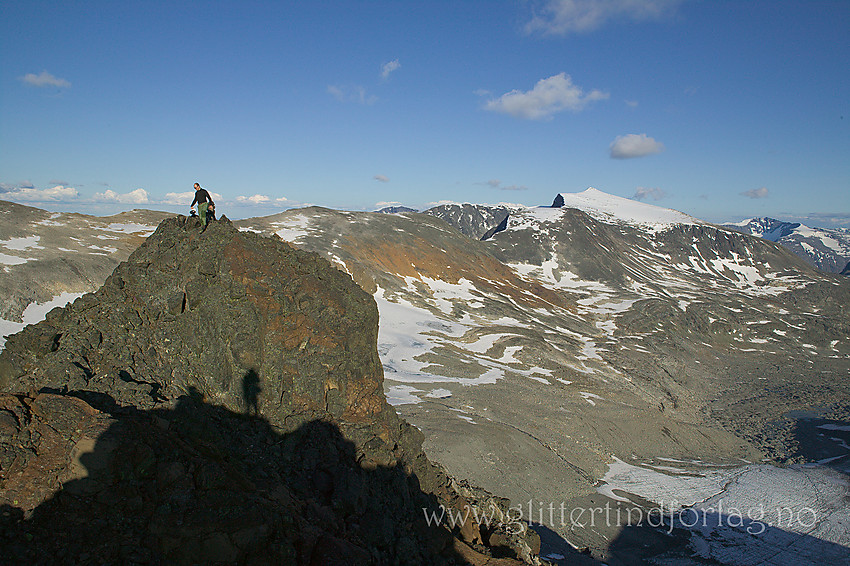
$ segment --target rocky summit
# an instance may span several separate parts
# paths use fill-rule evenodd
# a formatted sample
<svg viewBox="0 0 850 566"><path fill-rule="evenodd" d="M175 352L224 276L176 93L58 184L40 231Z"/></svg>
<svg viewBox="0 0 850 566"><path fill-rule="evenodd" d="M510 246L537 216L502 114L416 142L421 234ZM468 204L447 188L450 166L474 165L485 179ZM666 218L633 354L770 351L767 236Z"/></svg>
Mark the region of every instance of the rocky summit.
<svg viewBox="0 0 850 566"><path fill-rule="evenodd" d="M421 433L397 416L383 393L383 369L377 352L378 313L374 299L342 272L316 254L296 249L276 238L236 230L225 218L202 231L196 218L169 218L109 276L102 288L48 314L46 320L10 337L0 358L0 537L5 559L15 563L140 564L190 563L301 564L511 564L536 561L539 538L504 524L428 522L429 514L478 506L508 512L509 502L454 480L424 456Z"/></svg>

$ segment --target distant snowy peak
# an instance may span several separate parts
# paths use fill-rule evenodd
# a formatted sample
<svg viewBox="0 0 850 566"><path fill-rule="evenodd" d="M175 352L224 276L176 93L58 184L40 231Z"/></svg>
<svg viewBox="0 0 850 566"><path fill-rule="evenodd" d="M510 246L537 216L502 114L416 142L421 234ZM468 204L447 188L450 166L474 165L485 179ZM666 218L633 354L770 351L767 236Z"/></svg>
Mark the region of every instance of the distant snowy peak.
<svg viewBox="0 0 850 566"><path fill-rule="evenodd" d="M404 206L389 206L380 209L375 212L379 213L390 214L413 213L420 212L416 209Z"/></svg>
<svg viewBox="0 0 850 566"><path fill-rule="evenodd" d="M723 224L726 227L781 244L813 265L825 271L837 273L841 273L850 260L850 232L845 229L834 229L812 228L799 223L782 221L767 217L758 217L739 222Z"/></svg>
<svg viewBox="0 0 850 566"><path fill-rule="evenodd" d="M582 192L576 193L561 193L557 195L553 203L552 208L576 208L601 221L608 223L623 223L634 224L662 230L678 224L707 224L701 220L681 212L605 193L592 187Z"/></svg>
<svg viewBox="0 0 850 566"><path fill-rule="evenodd" d="M778 242L782 237L787 236L794 232L802 224L782 221L767 217L756 217L739 222L726 224L727 226L747 234L758 236L769 241Z"/></svg>

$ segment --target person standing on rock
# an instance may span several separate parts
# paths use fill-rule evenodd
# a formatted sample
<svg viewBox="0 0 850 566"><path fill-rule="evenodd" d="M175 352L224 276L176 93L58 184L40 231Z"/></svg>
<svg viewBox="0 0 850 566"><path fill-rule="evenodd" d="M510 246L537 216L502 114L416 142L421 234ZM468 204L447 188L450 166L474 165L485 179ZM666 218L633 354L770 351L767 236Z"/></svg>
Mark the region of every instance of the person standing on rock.
<svg viewBox="0 0 850 566"><path fill-rule="evenodd" d="M204 189L197 182L194 184L195 196L190 208L193 212L196 202L198 205L198 213L200 217L202 225L202 229L205 230L207 225L207 211L210 206L214 204L212 199L208 191Z"/></svg>

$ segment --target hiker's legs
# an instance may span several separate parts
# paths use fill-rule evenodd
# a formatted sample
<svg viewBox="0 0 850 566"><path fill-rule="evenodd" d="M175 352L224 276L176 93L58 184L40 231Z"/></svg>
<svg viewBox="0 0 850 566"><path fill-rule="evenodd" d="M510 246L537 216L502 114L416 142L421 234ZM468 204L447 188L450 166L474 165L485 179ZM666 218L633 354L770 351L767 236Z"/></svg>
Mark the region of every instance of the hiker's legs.
<svg viewBox="0 0 850 566"><path fill-rule="evenodd" d="M204 202L198 204L198 211L201 222L204 228L207 224L207 215L208 203Z"/></svg>

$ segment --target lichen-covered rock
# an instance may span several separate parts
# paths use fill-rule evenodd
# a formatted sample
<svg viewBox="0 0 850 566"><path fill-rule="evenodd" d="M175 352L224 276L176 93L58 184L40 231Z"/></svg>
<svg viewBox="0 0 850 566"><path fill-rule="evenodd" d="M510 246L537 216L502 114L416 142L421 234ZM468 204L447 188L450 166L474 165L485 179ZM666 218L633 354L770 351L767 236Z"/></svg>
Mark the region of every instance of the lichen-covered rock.
<svg viewBox="0 0 850 566"><path fill-rule="evenodd" d="M8 338L0 359L0 542L10 558L23 562L192 563L403 564L485 562L490 558L479 525L428 524L427 512L467 502L444 471L424 456L421 433L397 416L383 394L383 369L377 351L378 313L373 298L317 254L298 250L276 238L236 230L225 218L202 231L197 220L179 217L164 220L154 234L113 272L101 289L49 314L44 321ZM507 554L530 559L529 546L521 536ZM468 542L459 553L455 535Z"/></svg>
<svg viewBox="0 0 850 566"><path fill-rule="evenodd" d="M2 389L9 392L49 387L98 391L110 394L119 404L148 407L176 398L195 386L207 399L236 411L258 411L285 429L326 414L355 424L378 421L388 408L382 392L382 370L376 347L378 315L374 301L348 277L315 254L294 249L278 240L236 230L228 221L218 222L202 233L190 219L179 217L165 220L154 234L116 269L99 291L81 298L68 308L52 311L46 322L9 339L3 354Z"/></svg>

